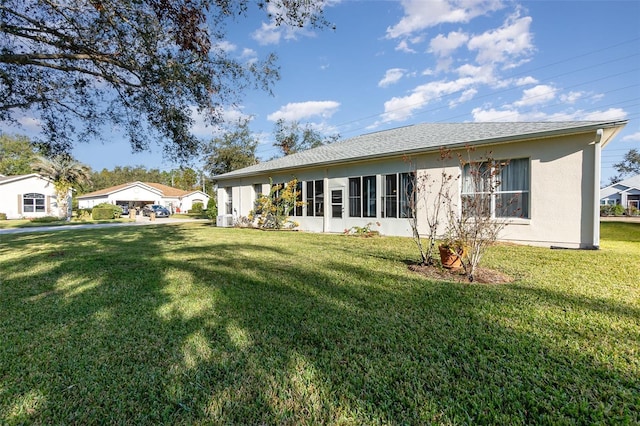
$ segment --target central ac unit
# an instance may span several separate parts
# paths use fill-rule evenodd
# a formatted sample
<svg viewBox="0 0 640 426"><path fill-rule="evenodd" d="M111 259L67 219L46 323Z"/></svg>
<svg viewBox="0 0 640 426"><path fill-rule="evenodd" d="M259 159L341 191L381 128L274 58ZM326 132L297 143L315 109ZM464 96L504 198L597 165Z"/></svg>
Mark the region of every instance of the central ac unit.
<svg viewBox="0 0 640 426"><path fill-rule="evenodd" d="M217 216L216 223L217 227L232 227L233 225L233 216L229 214L225 214L227 215L221 215Z"/></svg>

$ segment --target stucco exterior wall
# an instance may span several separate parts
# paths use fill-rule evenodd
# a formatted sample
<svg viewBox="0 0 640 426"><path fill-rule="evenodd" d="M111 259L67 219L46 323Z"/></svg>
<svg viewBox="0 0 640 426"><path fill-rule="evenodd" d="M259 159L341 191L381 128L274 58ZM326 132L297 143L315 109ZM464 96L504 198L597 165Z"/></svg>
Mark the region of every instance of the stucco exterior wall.
<svg viewBox="0 0 640 426"><path fill-rule="evenodd" d="M23 179L3 183L0 187L0 212L6 214L8 219L31 218L49 216L58 216L59 214L56 194L52 183L47 180L40 177L30 176ZM45 212L24 212L22 200L23 195L28 193L36 193L45 195Z"/></svg>
<svg viewBox="0 0 640 426"><path fill-rule="evenodd" d="M525 158L529 160L530 207L529 218L510 218L501 235L501 240L542 246L555 246L571 248L590 248L598 244L597 228L599 223L597 194L599 189L599 180L597 159L595 133L550 138L482 147L477 147L471 155L472 159L489 156L502 160ZM340 232L353 226L364 226L368 223L380 223L372 227L385 235L412 236L409 220L405 218L382 218L381 213L382 178L385 174L415 171L420 175L438 179L443 171L458 178L461 173L457 153L466 158L470 155L464 150L452 151L452 158L442 162L439 153L415 155L409 159L402 157L332 166L294 170L270 175L275 183L286 182L295 177L300 181L323 180L325 186L324 197L325 217L293 217L300 229L313 232ZM375 175L377 188L377 218L348 218L348 177L366 176ZM255 197L254 184L264 184L264 192L268 191L269 175L231 179L219 182L218 203L220 215L224 213L223 207L226 200L225 188L232 186L234 217L247 216L252 208ZM342 189L344 210L343 219L336 221L329 217L331 189ZM430 204L429 199L418 203L418 218L420 233L426 233L426 209ZM453 198L459 203L461 186L460 179L456 179L452 189Z"/></svg>
<svg viewBox="0 0 640 426"><path fill-rule="evenodd" d="M122 190L108 194L89 198L79 199L78 202L79 208L91 208L98 204L105 203L116 204L121 201L127 201L142 202L146 204L161 204L162 197L159 191L153 191L142 187L134 186L136 187L126 188Z"/></svg>

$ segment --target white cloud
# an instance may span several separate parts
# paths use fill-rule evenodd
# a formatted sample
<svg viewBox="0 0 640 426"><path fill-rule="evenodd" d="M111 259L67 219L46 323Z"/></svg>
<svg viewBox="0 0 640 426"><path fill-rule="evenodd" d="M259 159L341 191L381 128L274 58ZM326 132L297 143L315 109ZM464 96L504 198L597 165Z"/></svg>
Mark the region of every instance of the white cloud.
<svg viewBox="0 0 640 426"><path fill-rule="evenodd" d="M552 86L548 85L538 85L532 88L524 90L522 98L518 101L514 102L514 106L519 107L523 107L542 104L553 100L556 96L557 89Z"/></svg>
<svg viewBox="0 0 640 426"><path fill-rule="evenodd" d="M217 43L216 42L215 48L227 52L231 52L236 50L237 46L234 44L228 41L222 41Z"/></svg>
<svg viewBox="0 0 640 426"><path fill-rule="evenodd" d="M378 86L381 87L386 87L399 81L404 75L406 70L399 68L394 68L386 71L385 75L382 80L379 81Z"/></svg>
<svg viewBox="0 0 640 426"><path fill-rule="evenodd" d="M532 35L530 31L530 26L532 21L532 17L519 17L517 14L510 17L504 25L500 28L491 30L479 35L471 37L467 45L470 50L478 50L476 59L479 64L491 63L507 63L505 67L510 67L514 66L513 59L529 55L534 49L532 42Z"/></svg>
<svg viewBox="0 0 640 426"><path fill-rule="evenodd" d="M440 57L449 55L469 40L469 36L465 33L461 32L450 32L447 36L440 34L431 40L430 44L429 51Z"/></svg>
<svg viewBox="0 0 640 426"><path fill-rule="evenodd" d="M308 102L290 103L282 107L277 111L267 116L268 121L276 121L280 119L283 119L287 121L296 121L315 116L320 116L324 118L331 117L336 111L340 105L340 102L330 101L306 101Z"/></svg>
<svg viewBox="0 0 640 426"><path fill-rule="evenodd" d="M419 0L402 0L401 3L404 10L404 16L396 25L387 28L387 38L393 38L406 37L415 33L442 23L463 23L468 22L475 17L480 16L499 9L503 7L502 1L498 0L433 0L429 1Z"/></svg>
<svg viewBox="0 0 640 426"><path fill-rule="evenodd" d="M637 132L626 136L622 138L623 141L640 142L640 131Z"/></svg>
<svg viewBox="0 0 640 426"><path fill-rule="evenodd" d="M403 40L399 42L395 49L395 50L400 51L402 51L406 53L416 53L416 51L410 47L409 46L408 42L405 40Z"/></svg>
<svg viewBox="0 0 640 426"><path fill-rule="evenodd" d="M464 77L456 80L448 81L442 80L432 82L416 87L410 95L402 97L395 97L384 103L384 108L383 121L402 121L412 116L413 112L432 101L437 100L444 96L463 91L469 89L476 81L472 78Z"/></svg>
<svg viewBox="0 0 640 426"><path fill-rule="evenodd" d="M257 53L255 50L248 48L244 48L241 54L241 59L246 59L250 61L253 61L257 59Z"/></svg>
<svg viewBox="0 0 640 426"><path fill-rule="evenodd" d="M465 90L458 99L454 100L449 103L449 108L453 108L462 103L467 102L474 98L478 91L477 89L471 88L472 89Z"/></svg>
<svg viewBox="0 0 640 426"><path fill-rule="evenodd" d="M573 104L579 100L580 99L584 97L585 93L586 92L576 92L572 91L567 94L564 94L559 97L561 101L566 103Z"/></svg>
<svg viewBox="0 0 640 426"><path fill-rule="evenodd" d="M611 108L604 111L595 111L584 114L580 119L583 120L595 121L604 120L621 120L627 118L627 112L620 108Z"/></svg>
<svg viewBox="0 0 640 426"><path fill-rule="evenodd" d="M624 110L617 108L612 108L608 110L588 112L582 110L574 111L564 111L553 113L547 113L540 111L521 112L516 109L512 108L497 109L493 108L486 109L478 107L472 110L473 119L477 122L506 121L506 122L523 121L596 121L617 120L626 118L627 114Z"/></svg>
<svg viewBox="0 0 640 426"><path fill-rule="evenodd" d="M274 23L265 23L263 22L260 28L255 31L252 35L252 38L257 41L261 45L279 44L282 34L282 30Z"/></svg>
<svg viewBox="0 0 640 426"><path fill-rule="evenodd" d="M515 85L518 86L522 86L526 85L537 84L538 80L533 77L529 76L515 80Z"/></svg>

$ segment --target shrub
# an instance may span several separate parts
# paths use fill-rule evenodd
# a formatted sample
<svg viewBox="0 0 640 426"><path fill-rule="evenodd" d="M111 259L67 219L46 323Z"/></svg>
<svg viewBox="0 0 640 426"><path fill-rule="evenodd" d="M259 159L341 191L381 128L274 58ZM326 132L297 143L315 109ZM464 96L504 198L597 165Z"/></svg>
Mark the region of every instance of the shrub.
<svg viewBox="0 0 640 426"><path fill-rule="evenodd" d="M218 211L215 196L213 196L208 199L206 214L209 219L215 223L217 217Z"/></svg>
<svg viewBox="0 0 640 426"><path fill-rule="evenodd" d="M612 214L616 216L620 216L624 215L625 211L624 207L622 205L618 204L614 205L616 206L612 206Z"/></svg>
<svg viewBox="0 0 640 426"><path fill-rule="evenodd" d="M93 207L92 215L94 220L104 220L104 213L99 213L100 219L96 218L95 211L97 209L108 209L111 213L107 219L121 218L122 214L122 209L120 206L108 203L102 203Z"/></svg>
<svg viewBox="0 0 640 426"><path fill-rule="evenodd" d="M113 209L105 207L94 207L92 211L92 218L95 220L107 220L115 218Z"/></svg>
<svg viewBox="0 0 640 426"><path fill-rule="evenodd" d="M0 220L7 220L7 216L6 213L0 213Z"/></svg>
<svg viewBox="0 0 640 426"><path fill-rule="evenodd" d="M199 202L195 202L197 203L193 203L190 213L202 213L204 209L204 207L203 203Z"/></svg>
<svg viewBox="0 0 640 426"><path fill-rule="evenodd" d="M38 217L32 218L29 220L33 223L47 223L56 222L62 220L58 217L54 216L46 216L42 217Z"/></svg>

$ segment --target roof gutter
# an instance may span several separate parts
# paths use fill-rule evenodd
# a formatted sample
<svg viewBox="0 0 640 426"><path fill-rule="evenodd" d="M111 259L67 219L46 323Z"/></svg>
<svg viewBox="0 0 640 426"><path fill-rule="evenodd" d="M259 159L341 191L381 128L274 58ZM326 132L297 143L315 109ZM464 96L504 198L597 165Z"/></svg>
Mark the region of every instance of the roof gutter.
<svg viewBox="0 0 640 426"><path fill-rule="evenodd" d="M446 148L451 150L460 149L471 146L496 145L521 141L552 138L558 136L565 136L575 134L588 133L594 130L615 127L627 122L627 120L621 120L608 123L592 123L570 129L562 129L504 136L500 137L459 142L445 145ZM245 173L238 173L231 176L220 175L211 177L215 181L249 177L259 175L270 174L303 168L312 167L321 167L346 163L361 162L418 154L426 154L439 151L442 145L438 145L430 148L420 148L398 152L392 152L359 157L358 159L351 158L347 158L336 161L328 161L318 162L311 165L289 166L278 167L266 170L257 170Z"/></svg>

